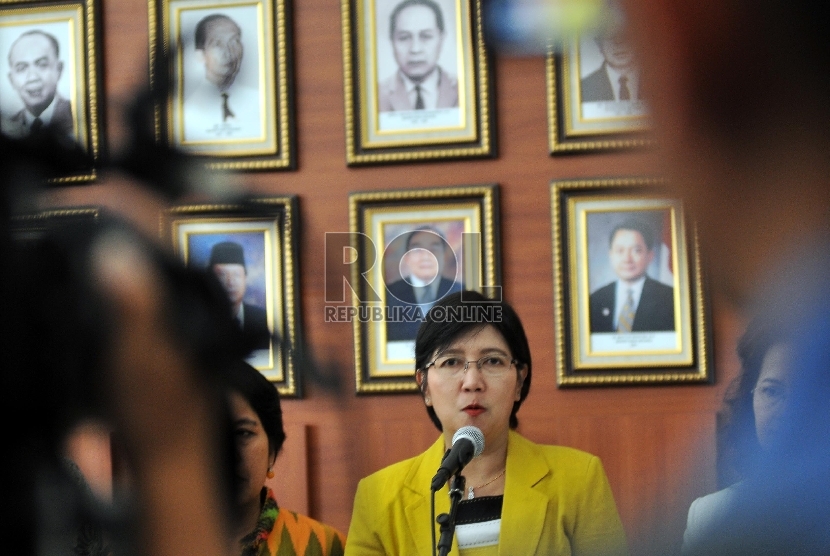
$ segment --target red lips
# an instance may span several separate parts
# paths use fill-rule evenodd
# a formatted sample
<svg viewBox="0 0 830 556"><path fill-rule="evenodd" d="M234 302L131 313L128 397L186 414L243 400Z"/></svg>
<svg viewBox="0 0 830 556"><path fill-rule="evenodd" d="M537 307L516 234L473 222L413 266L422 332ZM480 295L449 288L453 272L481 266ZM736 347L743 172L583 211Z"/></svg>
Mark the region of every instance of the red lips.
<svg viewBox="0 0 830 556"><path fill-rule="evenodd" d="M477 404L471 404L462 409L464 412L471 416L477 416L484 412L485 410L483 407Z"/></svg>

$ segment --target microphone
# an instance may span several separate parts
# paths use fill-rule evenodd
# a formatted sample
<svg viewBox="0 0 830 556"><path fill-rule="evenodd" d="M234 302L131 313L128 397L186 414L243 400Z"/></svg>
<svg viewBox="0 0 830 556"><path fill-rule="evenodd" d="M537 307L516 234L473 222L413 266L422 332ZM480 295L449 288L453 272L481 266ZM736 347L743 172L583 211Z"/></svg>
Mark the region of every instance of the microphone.
<svg viewBox="0 0 830 556"><path fill-rule="evenodd" d="M484 436L481 430L474 426L464 426L457 430L452 439L452 446L443 459L440 467L432 480L431 487L433 492L439 490L446 483L450 476L460 472L466 464L483 452L484 446Z"/></svg>

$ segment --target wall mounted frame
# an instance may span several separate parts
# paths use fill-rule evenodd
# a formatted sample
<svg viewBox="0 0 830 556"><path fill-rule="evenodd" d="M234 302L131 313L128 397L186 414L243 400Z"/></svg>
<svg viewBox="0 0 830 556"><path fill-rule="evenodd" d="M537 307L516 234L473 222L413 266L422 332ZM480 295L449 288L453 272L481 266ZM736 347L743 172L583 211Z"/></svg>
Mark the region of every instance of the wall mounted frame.
<svg viewBox="0 0 830 556"><path fill-rule="evenodd" d="M414 379L414 342L418 327L432 304L419 296L428 288L416 286L424 282L438 285L434 293L437 298L462 289L475 289L491 296L500 295L498 223L498 186L493 184L412 190L354 193L349 196L351 245L355 257L351 269L352 273L356 370L356 392L361 393L383 393L413 391L417 389ZM433 257L429 272L414 270L417 257Z"/></svg>
<svg viewBox="0 0 830 556"><path fill-rule="evenodd" d="M549 148L551 154L613 150L646 147L652 145L648 108L643 98L639 72L626 41L610 38L606 35L596 33L580 35L567 40L557 52L550 52L546 59ZM609 65L614 62L614 55L631 67L629 76L622 76ZM620 77L625 79L626 94L621 93Z"/></svg>
<svg viewBox="0 0 830 556"><path fill-rule="evenodd" d="M554 258L554 283L557 360L557 378L559 386L686 383L704 383L712 381L711 354L705 293L694 225L687 222L682 202L663 193L660 180L627 178L566 181L553 181L551 187ZM637 311L625 318L624 292L632 289Z"/></svg>
<svg viewBox="0 0 830 556"><path fill-rule="evenodd" d="M57 175L49 176L49 181L59 184L85 183L96 179L103 148L103 117L101 80L102 68L100 6L99 0L72 0L61 3L25 0L14 2L2 0L0 4L0 52L9 69L7 78L0 80L0 133L44 151L44 160L54 164Z"/></svg>
<svg viewBox="0 0 830 556"><path fill-rule="evenodd" d="M490 66L482 35L480 0L430 0L413 5L405 0L342 0L347 165L490 157L495 156L494 105Z"/></svg>
<svg viewBox="0 0 830 556"><path fill-rule="evenodd" d="M214 205L183 205L174 207L163 213L161 224L163 237L172 245L174 251L188 267L215 271L213 255L218 244L233 243L241 252L244 269L243 308L242 327L267 327L265 334L271 333L272 337L252 352L247 360L276 385L282 397L301 397L301 390L298 376L301 358L300 339L297 243L298 223L298 205L296 196L268 198L253 198L242 204Z"/></svg>
<svg viewBox="0 0 830 556"><path fill-rule="evenodd" d="M294 124L292 60L290 33L290 0L151 0L149 5L151 82L159 102L155 110L157 140L187 153L205 157L208 168L222 170L292 170L296 164L296 142Z"/></svg>

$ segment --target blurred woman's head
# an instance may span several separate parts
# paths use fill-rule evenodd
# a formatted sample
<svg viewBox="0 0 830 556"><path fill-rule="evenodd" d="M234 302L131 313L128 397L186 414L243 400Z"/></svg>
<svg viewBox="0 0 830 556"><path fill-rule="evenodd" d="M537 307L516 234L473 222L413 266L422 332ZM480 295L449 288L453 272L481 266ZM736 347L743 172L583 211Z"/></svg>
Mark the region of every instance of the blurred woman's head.
<svg viewBox="0 0 830 556"><path fill-rule="evenodd" d="M725 418L720 442L727 466L737 475L732 479L745 475L762 454L780 443L781 426L792 387L792 343L784 327L766 318L759 317L751 322L739 341L737 351L741 364L740 373L730 386L725 397Z"/></svg>

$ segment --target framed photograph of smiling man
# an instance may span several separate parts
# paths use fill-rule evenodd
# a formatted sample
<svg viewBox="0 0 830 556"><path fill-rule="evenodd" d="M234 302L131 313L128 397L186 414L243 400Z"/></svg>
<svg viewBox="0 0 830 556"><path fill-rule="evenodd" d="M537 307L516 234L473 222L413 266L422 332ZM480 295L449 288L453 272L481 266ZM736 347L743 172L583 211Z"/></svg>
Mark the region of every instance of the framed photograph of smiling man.
<svg viewBox="0 0 830 556"><path fill-rule="evenodd" d="M342 0L344 16L344 54L346 105L347 161L349 165L492 156L496 153L492 130L492 99L489 63L481 34L480 0Z"/></svg>
<svg viewBox="0 0 830 556"><path fill-rule="evenodd" d="M557 372L559 386L580 385L707 382L712 379L706 307L694 226L686 221L681 200L662 196L659 180L620 179L553 182L551 186L553 225L556 314Z"/></svg>
<svg viewBox="0 0 830 556"><path fill-rule="evenodd" d="M56 184L94 181L101 148L100 105L101 54L98 47L99 4L93 0L58 3L29 1L0 6L0 55L3 67L3 77L0 81L0 133L10 138L40 145L45 149L65 151L61 159L69 162L64 175L50 177Z"/></svg>
<svg viewBox="0 0 830 556"><path fill-rule="evenodd" d="M284 397L300 397L298 374L301 359L299 333L297 242L297 221L298 209L296 196L269 198L255 198L239 205L184 205L173 207L162 215L162 233L186 266L214 275L229 298L232 318L251 346L247 361L272 382Z"/></svg>
<svg viewBox="0 0 830 556"><path fill-rule="evenodd" d="M426 313L442 297L466 289L473 289L497 295L499 257L496 222L498 204L496 184L407 191L357 193L350 195L351 245L354 254L350 280L356 285L353 309L356 367L356 389L358 393L409 391L417 389L413 379L415 338Z"/></svg>
<svg viewBox="0 0 830 556"><path fill-rule="evenodd" d="M200 0L156 0L150 4L151 20L159 22L151 31L151 64L154 88L166 93L166 104L157 108L158 135L160 139L183 151L208 157L208 167L219 169L259 170L292 169L295 163L290 59L291 53L288 35L288 0L225 0L221 2Z"/></svg>
<svg viewBox="0 0 830 556"><path fill-rule="evenodd" d="M650 125L648 107L644 99L648 84L641 79L638 65L625 27L619 25L572 37L563 46L560 52L548 54L547 61L549 144L551 154L644 147L651 145L649 134Z"/></svg>

